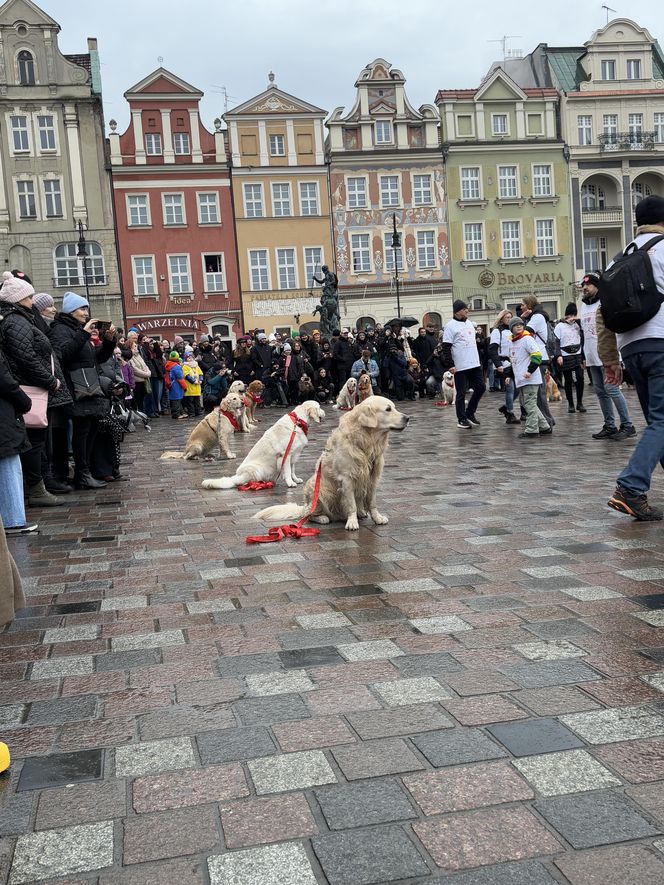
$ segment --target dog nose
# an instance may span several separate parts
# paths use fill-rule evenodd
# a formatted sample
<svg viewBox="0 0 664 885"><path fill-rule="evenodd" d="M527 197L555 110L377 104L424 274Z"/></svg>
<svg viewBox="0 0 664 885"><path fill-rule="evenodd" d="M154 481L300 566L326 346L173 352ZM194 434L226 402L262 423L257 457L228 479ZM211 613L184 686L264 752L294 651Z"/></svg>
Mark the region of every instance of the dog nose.
<svg viewBox="0 0 664 885"><path fill-rule="evenodd" d="M405 424L408 424L410 420L410 416L404 416L406 415L402 416L405 420Z"/></svg>

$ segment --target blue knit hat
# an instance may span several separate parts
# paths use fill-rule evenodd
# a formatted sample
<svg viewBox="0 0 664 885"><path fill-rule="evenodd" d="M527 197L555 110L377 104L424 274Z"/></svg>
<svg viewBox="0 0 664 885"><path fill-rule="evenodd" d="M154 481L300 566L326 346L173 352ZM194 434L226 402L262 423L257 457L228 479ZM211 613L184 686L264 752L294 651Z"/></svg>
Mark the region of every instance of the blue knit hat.
<svg viewBox="0 0 664 885"><path fill-rule="evenodd" d="M89 303L85 298L75 293L67 291L64 295L62 307L62 312L65 314L70 314L77 309L86 307L89 308Z"/></svg>

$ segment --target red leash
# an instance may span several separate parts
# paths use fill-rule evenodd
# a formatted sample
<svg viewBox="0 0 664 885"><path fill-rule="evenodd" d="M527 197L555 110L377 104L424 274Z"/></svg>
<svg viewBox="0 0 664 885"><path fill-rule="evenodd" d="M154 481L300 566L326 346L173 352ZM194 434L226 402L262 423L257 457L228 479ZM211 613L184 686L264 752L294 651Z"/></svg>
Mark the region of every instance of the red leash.
<svg viewBox="0 0 664 885"><path fill-rule="evenodd" d="M274 483L270 481L252 481L237 487L239 491L255 491L269 489L273 488L280 476L286 459L290 451L295 438L297 428L300 427L306 436L308 436L308 426L306 422L299 418L293 411L288 414L294 424L293 429L286 449L276 478Z"/></svg>
<svg viewBox="0 0 664 885"><path fill-rule="evenodd" d="M267 535L261 536L249 536L245 538L246 543L259 543L278 542L288 538L292 538L299 539L303 537L320 535L320 530L316 528L305 528L304 524L315 511L318 500L320 487L322 459L318 462L316 473L313 498L310 513L301 518L297 523L285 525L269 529Z"/></svg>

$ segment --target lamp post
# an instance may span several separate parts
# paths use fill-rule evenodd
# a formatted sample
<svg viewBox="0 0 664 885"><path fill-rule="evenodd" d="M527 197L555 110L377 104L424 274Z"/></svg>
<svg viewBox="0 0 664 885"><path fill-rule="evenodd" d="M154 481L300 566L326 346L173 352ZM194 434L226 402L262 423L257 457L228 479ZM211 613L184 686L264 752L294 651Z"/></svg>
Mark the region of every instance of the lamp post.
<svg viewBox="0 0 664 885"><path fill-rule="evenodd" d="M394 275L397 304L397 316L401 317L400 296L400 283L398 269L398 251L401 246L401 235L397 230L396 213L393 213L392 240L391 244L393 252Z"/></svg>
<svg viewBox="0 0 664 885"><path fill-rule="evenodd" d="M88 256L86 239L85 239L83 222L79 219L77 223L77 227L79 235L77 254L77 258L83 258L83 264L84 280L86 291L86 295L89 303L89 287L87 267L87 262Z"/></svg>

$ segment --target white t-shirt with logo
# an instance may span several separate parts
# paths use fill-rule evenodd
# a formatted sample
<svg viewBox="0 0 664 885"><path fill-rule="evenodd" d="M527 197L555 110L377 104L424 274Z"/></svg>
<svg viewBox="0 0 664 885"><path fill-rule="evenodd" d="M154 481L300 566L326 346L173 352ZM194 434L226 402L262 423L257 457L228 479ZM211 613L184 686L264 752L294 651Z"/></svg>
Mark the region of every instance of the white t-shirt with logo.
<svg viewBox="0 0 664 885"><path fill-rule="evenodd" d="M584 334L584 353L587 366L601 366L602 362L598 353L598 340L596 322L597 311L600 305L599 299L593 303L589 304L582 302L580 313L581 326Z"/></svg>
<svg viewBox="0 0 664 885"><path fill-rule="evenodd" d="M454 365L457 371L462 371L480 366L480 360L476 342L476 329L470 320L463 321L452 319L445 326L442 342L452 344L452 357Z"/></svg>

